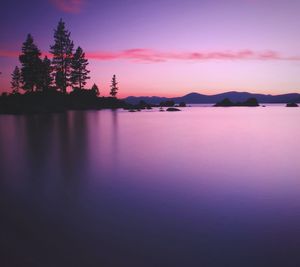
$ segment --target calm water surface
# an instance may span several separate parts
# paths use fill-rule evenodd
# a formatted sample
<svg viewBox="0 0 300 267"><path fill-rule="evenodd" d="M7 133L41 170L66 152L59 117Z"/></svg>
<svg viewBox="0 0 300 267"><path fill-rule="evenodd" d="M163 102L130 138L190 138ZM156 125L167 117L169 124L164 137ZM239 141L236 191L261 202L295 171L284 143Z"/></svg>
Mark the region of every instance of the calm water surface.
<svg viewBox="0 0 300 267"><path fill-rule="evenodd" d="M63 114L20 116L0 116L0 206L1 210L0 231L0 266L42 266L161 267L171 266L190 267L237 267L300 266L300 108L286 108L282 106L271 106L264 108L225 108L197 107L185 108L182 112L172 113L154 111L134 113L123 111L76 111Z"/></svg>

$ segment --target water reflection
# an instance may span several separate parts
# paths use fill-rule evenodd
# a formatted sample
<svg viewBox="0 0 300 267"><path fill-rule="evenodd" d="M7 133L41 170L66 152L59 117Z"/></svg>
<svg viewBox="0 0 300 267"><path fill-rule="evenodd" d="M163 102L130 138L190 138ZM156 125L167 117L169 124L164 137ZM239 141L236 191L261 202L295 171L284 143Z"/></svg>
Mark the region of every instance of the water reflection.
<svg viewBox="0 0 300 267"><path fill-rule="evenodd" d="M74 111L63 114L0 117L0 205L2 214L1 227L1 266L215 266L296 266L300 264L298 249L300 237L300 203L299 162L300 150L298 136L300 130L298 110L274 107L261 109L234 109L188 108L183 112L174 114L155 112L130 113L122 111Z"/></svg>

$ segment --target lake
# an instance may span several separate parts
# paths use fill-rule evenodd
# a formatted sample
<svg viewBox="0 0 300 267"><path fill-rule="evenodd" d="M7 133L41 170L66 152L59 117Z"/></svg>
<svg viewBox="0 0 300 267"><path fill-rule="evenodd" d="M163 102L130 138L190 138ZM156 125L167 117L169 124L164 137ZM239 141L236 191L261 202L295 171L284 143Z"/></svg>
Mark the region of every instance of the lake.
<svg viewBox="0 0 300 267"><path fill-rule="evenodd" d="M156 110L131 113L123 110L71 111L66 113L23 116L0 115L0 197L1 217L0 244L1 266L46 266L161 267L237 267L300 266L300 108L287 108L281 105L254 108L242 107L224 108L202 107L188 107L179 112L160 112Z"/></svg>

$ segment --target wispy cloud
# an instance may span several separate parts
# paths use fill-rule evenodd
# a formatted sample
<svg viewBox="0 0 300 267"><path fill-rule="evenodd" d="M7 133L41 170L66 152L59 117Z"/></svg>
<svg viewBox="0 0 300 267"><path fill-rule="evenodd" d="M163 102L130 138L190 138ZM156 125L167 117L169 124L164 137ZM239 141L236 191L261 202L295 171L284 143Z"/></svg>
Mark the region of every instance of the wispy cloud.
<svg viewBox="0 0 300 267"><path fill-rule="evenodd" d="M224 60L231 61L251 60L268 61L300 61L300 56L285 56L278 52L270 50L262 51L254 51L250 49L235 51L205 51L183 52L166 52L155 50L138 48L140 49L131 49L119 51L106 51L86 52L86 56L88 59L95 60L107 61L116 60L126 60L134 62L142 62L149 63L173 61L189 61L198 62L215 60L224 61ZM17 57L19 54L19 52L0 49L0 57ZM42 53L50 57L52 56L48 53Z"/></svg>
<svg viewBox="0 0 300 267"><path fill-rule="evenodd" d="M61 11L65 12L66 13L74 13L72 14L80 13L83 7L85 0L49 0L55 7Z"/></svg>
<svg viewBox="0 0 300 267"><path fill-rule="evenodd" d="M139 62L164 62L173 60L182 61L197 61L220 60L259 60L263 61L268 60L287 60L300 61L300 56L284 56L279 53L275 51L270 50L264 51L254 51L249 49L245 50L235 51L205 51L183 52L165 52L149 49L130 49L117 52L91 52L85 53L89 59L102 60L115 60L122 59L134 61Z"/></svg>

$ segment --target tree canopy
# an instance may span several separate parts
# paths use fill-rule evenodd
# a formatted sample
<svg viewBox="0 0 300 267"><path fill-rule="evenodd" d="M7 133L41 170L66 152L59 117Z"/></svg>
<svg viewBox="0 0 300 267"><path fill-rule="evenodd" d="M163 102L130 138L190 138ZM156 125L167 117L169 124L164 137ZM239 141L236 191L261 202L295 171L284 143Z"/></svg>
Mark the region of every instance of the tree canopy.
<svg viewBox="0 0 300 267"><path fill-rule="evenodd" d="M12 74L12 76L11 85L13 94L19 93L19 91L21 87L21 72L18 66L16 66Z"/></svg>
<svg viewBox="0 0 300 267"><path fill-rule="evenodd" d="M84 95L85 88L88 79L90 79L88 67L89 63L82 48L79 45L73 54L74 46L73 42L70 38L71 34L66 28L64 22L60 19L56 28L54 31L54 44L50 46L50 51L51 57L45 56L42 58L42 53L35 43L31 34L27 35L26 39L22 45L22 50L19 59L21 66L16 66L11 77L11 86L13 94L18 93L20 89L22 89L27 92L32 92L59 91L65 94L69 86L70 87L77 91L81 91L81 93L76 95ZM116 98L118 90L118 83L115 76L114 74L110 86L110 96ZM94 83L91 89L87 93L94 96L99 96L100 94L98 86Z"/></svg>
<svg viewBox="0 0 300 267"><path fill-rule="evenodd" d="M19 57L22 66L21 69L22 87L24 90L33 91L38 89L39 87L40 72L41 62L41 58L40 60L41 53L37 46L34 42L33 37L29 33L22 47L22 53Z"/></svg>
<svg viewBox="0 0 300 267"><path fill-rule="evenodd" d="M73 54L73 50L74 46L73 42L70 38L71 33L65 28L65 24L61 18L54 32L54 45L50 46L50 52L53 56L52 62L54 69L54 74L56 87L66 94L67 90L67 87L71 85L70 81L71 71L71 66Z"/></svg>
<svg viewBox="0 0 300 267"><path fill-rule="evenodd" d="M85 53L83 51L81 47L78 47L72 58L71 65L71 74L70 78L71 84L73 88L74 89L78 88L79 89L83 89L86 84L86 80L91 78L87 75L91 72L87 69L88 61L85 57Z"/></svg>

